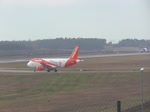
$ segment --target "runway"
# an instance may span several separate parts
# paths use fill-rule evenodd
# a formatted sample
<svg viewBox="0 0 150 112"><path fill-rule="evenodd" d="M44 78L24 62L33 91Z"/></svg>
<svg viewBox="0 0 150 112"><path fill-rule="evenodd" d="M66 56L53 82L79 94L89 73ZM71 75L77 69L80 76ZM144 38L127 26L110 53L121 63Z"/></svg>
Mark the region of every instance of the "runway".
<svg viewBox="0 0 150 112"><path fill-rule="evenodd" d="M18 73L25 73L29 75L42 74L40 73L44 74L42 73L48 74L52 74L50 73L54 74L67 73L86 73L84 74L89 73L98 73L99 72L104 73L108 72L109 71L98 71L94 70L96 71L91 70L93 71L59 71L55 72L53 71L49 72L45 71L36 71L36 72L29 70L30 71L24 70L14 70L6 69L4 70L0 69L0 73L17 73L15 74L18 75L25 75L23 74L17 74ZM120 73L125 72L138 72L136 71L110 71L109 72L114 73L117 73L122 72ZM7 74L10 75L12 74Z"/></svg>
<svg viewBox="0 0 150 112"><path fill-rule="evenodd" d="M1 70L3 69L0 69L0 72L4 72L7 73L5 72L10 73L33 73L33 71L21 70L15 70L5 69Z"/></svg>
<svg viewBox="0 0 150 112"><path fill-rule="evenodd" d="M26 62L30 60L28 59L24 59L22 60L18 59L20 60L14 59L3 59L5 60L0 59L0 63L8 63L21 62Z"/></svg>
<svg viewBox="0 0 150 112"><path fill-rule="evenodd" d="M150 54L150 53L125 53L123 54L108 54L104 55L106 54L96 55L91 55L83 56L79 56L79 58L84 58L82 59L86 58L90 58L103 57L109 57L122 56L128 56L141 55L146 55Z"/></svg>
<svg viewBox="0 0 150 112"><path fill-rule="evenodd" d="M150 54L150 53L127 53L125 54L104 54L90 55L85 55L79 56L79 59L94 58L99 57L108 57L121 56L128 56L141 55L145 55ZM0 63L8 63L21 62L27 62L31 59L26 59L28 58L24 59L3 59L5 60L1 59L0 58ZM66 57L62 57L64 58L68 58L67 55ZM48 57L46 58L50 58L52 57Z"/></svg>

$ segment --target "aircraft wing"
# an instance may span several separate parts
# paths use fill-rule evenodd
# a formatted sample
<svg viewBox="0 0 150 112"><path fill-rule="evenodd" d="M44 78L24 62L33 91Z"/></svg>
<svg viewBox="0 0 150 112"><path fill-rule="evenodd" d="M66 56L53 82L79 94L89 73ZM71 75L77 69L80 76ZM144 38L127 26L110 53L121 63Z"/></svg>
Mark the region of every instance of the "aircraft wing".
<svg viewBox="0 0 150 112"><path fill-rule="evenodd" d="M56 68L57 66L50 64L42 64L42 65L53 68Z"/></svg>
<svg viewBox="0 0 150 112"><path fill-rule="evenodd" d="M44 66L52 68L56 68L58 66L54 64L44 60L43 60L39 63L42 64Z"/></svg>

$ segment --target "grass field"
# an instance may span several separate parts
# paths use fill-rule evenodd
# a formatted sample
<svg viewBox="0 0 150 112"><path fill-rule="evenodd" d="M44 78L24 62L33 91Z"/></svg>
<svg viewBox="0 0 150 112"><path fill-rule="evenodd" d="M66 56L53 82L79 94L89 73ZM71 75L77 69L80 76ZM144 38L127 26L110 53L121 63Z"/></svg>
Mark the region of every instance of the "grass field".
<svg viewBox="0 0 150 112"><path fill-rule="evenodd" d="M85 59L85 62L83 62L70 68L64 69L59 69L66 72L50 73L37 72L29 73L4 73L0 72L0 111L3 112L116 112L116 101L121 100L123 105L122 109L125 110L132 107L140 105L141 101L141 75L139 70L141 66L146 68L144 75L144 102L150 101L150 91L149 87L150 83L150 72L148 67L150 67L150 55L144 55L142 56L137 56L115 57L97 58L89 59ZM10 67L21 69L23 68L28 70L25 63L13 63L9 64L0 64L0 68ZM78 71L81 68L86 71L78 72L73 71ZM145 112L149 112L150 108L145 108Z"/></svg>

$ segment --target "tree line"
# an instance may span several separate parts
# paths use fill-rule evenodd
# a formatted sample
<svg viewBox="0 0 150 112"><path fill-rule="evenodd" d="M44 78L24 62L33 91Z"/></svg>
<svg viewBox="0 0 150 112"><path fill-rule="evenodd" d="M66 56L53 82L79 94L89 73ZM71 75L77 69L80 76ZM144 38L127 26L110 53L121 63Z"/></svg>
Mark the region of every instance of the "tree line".
<svg viewBox="0 0 150 112"><path fill-rule="evenodd" d="M150 46L150 40L146 40L142 39L143 40L133 39L124 39L114 44L111 42L107 42L107 40L106 39L92 38L76 38L78 39L72 38L58 38L54 39L46 39L31 41L30 40L26 41L0 41L0 56L6 56L25 55L29 56L28 55L49 55L50 53L53 54L57 54L62 53L62 54L66 53L70 53L75 46L76 45L80 45L82 52L100 52L105 50L103 49L107 46L116 47L133 47L142 48L147 47L149 50Z"/></svg>
<svg viewBox="0 0 150 112"><path fill-rule="evenodd" d="M94 38L85 39L79 38L81 39L73 39L67 38L69 39L64 38L66 39L60 38L56 38L58 39L47 39L31 41L0 41L0 50L29 50L33 49L31 50L42 49L73 49L75 45L81 45L79 46L83 48L81 49L88 50L99 49L103 49L106 44L106 39L95 39L97 38L93 39Z"/></svg>
<svg viewBox="0 0 150 112"><path fill-rule="evenodd" d="M124 39L120 41L118 41L120 42L115 45L117 47L137 47L142 48L147 47L145 48L150 48L150 40L146 40L142 39L141 40L135 39Z"/></svg>

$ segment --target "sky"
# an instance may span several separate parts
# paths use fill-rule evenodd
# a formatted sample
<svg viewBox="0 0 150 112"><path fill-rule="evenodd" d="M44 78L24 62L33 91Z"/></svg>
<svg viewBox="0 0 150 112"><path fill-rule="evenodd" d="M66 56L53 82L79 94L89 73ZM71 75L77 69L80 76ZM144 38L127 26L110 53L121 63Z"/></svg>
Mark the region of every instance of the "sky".
<svg viewBox="0 0 150 112"><path fill-rule="evenodd" d="M0 0L0 40L31 40L55 38L65 37L72 38L102 38L107 39L107 41L117 42L117 41L128 38L135 39L133 38L140 39L150 39L150 0Z"/></svg>

